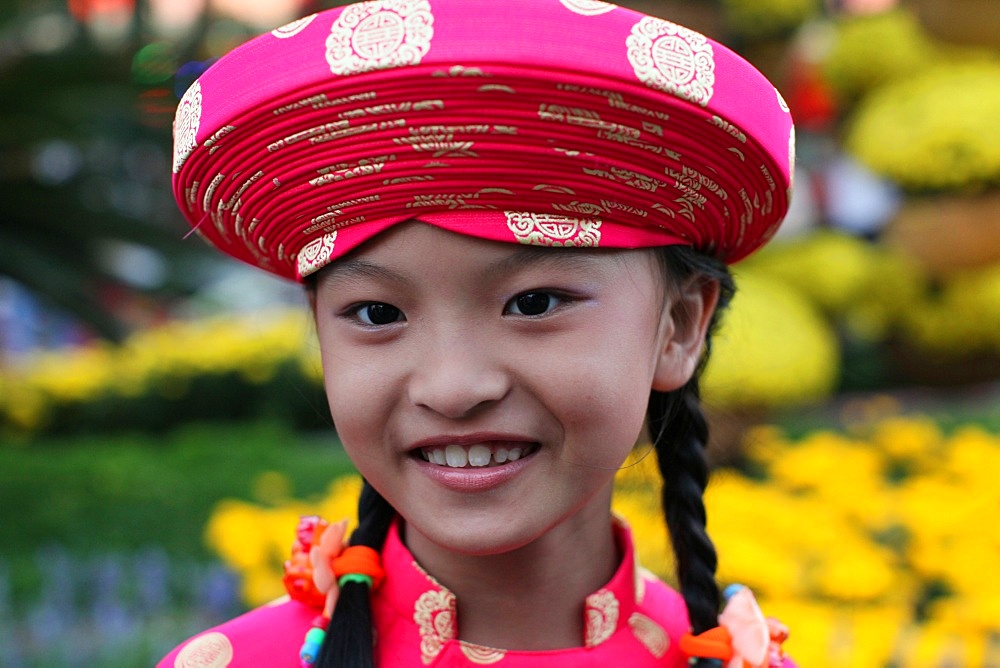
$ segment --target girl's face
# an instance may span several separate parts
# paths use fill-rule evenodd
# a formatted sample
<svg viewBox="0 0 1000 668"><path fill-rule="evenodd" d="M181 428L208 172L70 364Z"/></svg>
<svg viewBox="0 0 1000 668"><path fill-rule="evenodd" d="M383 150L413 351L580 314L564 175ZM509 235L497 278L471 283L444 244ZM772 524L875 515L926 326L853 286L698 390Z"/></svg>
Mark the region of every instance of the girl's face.
<svg viewBox="0 0 1000 668"><path fill-rule="evenodd" d="M590 516L607 520L612 479L640 435L650 389L673 390L689 378L699 357L705 322L714 304L713 287L668 288L652 251L557 250L486 241L454 234L425 224L407 223L388 231L323 271L313 299L328 396L337 432L359 472L401 513L408 527L443 549L469 555L498 554L527 545L559 526ZM684 320L673 316L683 309L689 314Z"/></svg>

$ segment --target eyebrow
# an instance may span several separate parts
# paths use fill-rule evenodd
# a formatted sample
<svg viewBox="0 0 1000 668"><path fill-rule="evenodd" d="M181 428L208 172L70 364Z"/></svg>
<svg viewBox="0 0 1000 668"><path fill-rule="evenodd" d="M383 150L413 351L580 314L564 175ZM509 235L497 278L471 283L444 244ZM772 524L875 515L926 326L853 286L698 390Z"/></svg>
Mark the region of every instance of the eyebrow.
<svg viewBox="0 0 1000 668"><path fill-rule="evenodd" d="M360 278L365 278L386 281L404 281L405 277L401 274L380 264L371 262L363 258L344 258L327 266L327 280L348 280Z"/></svg>
<svg viewBox="0 0 1000 668"><path fill-rule="evenodd" d="M546 267L593 271L597 265L595 254L578 249L555 249L539 246L522 246L509 254L485 265L480 270L479 275L483 277L508 275L529 267ZM362 257L342 258L326 267L326 280L331 281L347 281L361 279L369 279L387 282L405 283L408 278L403 274L381 264L370 261Z"/></svg>
<svg viewBox="0 0 1000 668"><path fill-rule="evenodd" d="M500 275L512 273L527 267L549 266L554 268L592 270L597 266L597 256L591 252L586 252L580 249L554 249L549 247L535 246L524 246L507 256L489 264L484 267L484 275Z"/></svg>

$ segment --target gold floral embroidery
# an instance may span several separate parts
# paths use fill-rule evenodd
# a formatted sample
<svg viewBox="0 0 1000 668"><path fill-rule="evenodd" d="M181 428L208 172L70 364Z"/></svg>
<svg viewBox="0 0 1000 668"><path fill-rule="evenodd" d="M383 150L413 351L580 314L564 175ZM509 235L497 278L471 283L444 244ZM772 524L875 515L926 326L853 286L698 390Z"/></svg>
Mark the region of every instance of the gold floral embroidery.
<svg viewBox="0 0 1000 668"><path fill-rule="evenodd" d="M650 618L636 612L629 617L628 623L638 641L657 659L662 658L666 653L670 644L668 636L663 628Z"/></svg>
<svg viewBox="0 0 1000 668"><path fill-rule="evenodd" d="M421 640L421 653L423 664L430 665L443 648L444 643L455 638L457 634L456 623L456 603L454 595L446 590L428 590L417 599L414 610L414 621L420 630Z"/></svg>
<svg viewBox="0 0 1000 668"><path fill-rule="evenodd" d="M176 657L174 664L174 668L224 668L229 665L233 657L233 648L229 639L220 632L212 632L196 637L183 647Z"/></svg>
<svg viewBox="0 0 1000 668"><path fill-rule="evenodd" d="M715 78L714 48L704 35L662 19L646 17L634 26L626 43L628 50L628 58L638 79L648 86L677 96L704 107L713 97Z"/></svg>
<svg viewBox="0 0 1000 668"><path fill-rule="evenodd" d="M174 174L178 173L197 145L196 137L200 126L202 111L202 90L199 82L195 81L184 94L176 111L173 129L175 139L172 170Z"/></svg>
<svg viewBox="0 0 1000 668"><path fill-rule="evenodd" d="M562 4L568 9L576 13L587 16L594 16L610 12L617 8L615 5L601 0L561 0Z"/></svg>
<svg viewBox="0 0 1000 668"><path fill-rule="evenodd" d="M565 247L598 247L601 236L600 230L602 221L598 219L577 218L551 214L538 214L523 212L506 212L508 227L520 243L531 245Z"/></svg>
<svg viewBox="0 0 1000 668"><path fill-rule="evenodd" d="M618 623L620 607L619 601L611 590L602 589L585 598L585 620L586 624L584 642L585 646L589 648L596 647L610 638L615 631Z"/></svg>
<svg viewBox="0 0 1000 668"><path fill-rule="evenodd" d="M424 54L429 50L433 36L433 17L429 0L379 0L347 6L334 23L326 43L326 58L332 73L343 75L419 64Z"/></svg>
<svg viewBox="0 0 1000 668"><path fill-rule="evenodd" d="M463 654L469 661L477 665L492 665L504 659L506 651L482 646L464 642L460 642L460 647Z"/></svg>
<svg viewBox="0 0 1000 668"><path fill-rule="evenodd" d="M316 18L316 14L315 14L298 19L276 29L272 30L271 34L280 39L284 39L292 37L296 35L303 30Z"/></svg>
<svg viewBox="0 0 1000 668"><path fill-rule="evenodd" d="M297 261L299 274L304 277L313 273L327 264L334 250L338 231L333 231L308 243L298 254Z"/></svg>

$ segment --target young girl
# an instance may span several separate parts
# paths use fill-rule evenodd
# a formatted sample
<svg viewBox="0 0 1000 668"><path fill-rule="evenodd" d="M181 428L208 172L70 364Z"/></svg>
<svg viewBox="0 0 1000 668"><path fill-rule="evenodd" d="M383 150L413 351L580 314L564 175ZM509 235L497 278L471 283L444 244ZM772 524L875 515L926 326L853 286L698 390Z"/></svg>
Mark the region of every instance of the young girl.
<svg viewBox="0 0 1000 668"><path fill-rule="evenodd" d="M725 264L743 258L772 236L789 205L794 137L789 111L772 85L736 54L687 28L595 0L377 0L319 13L259 37L222 58L184 94L175 123L174 187L179 204L196 231L228 255L307 285L322 353L325 384L337 434L365 481L355 531L344 541L345 524L304 518L285 572L290 599L250 613L183 643L162 666L684 666L781 666L784 628L764 618L746 589L720 595L704 510L706 421L699 407L697 379L713 324L734 290ZM679 594L640 567L627 526L610 513L613 478L647 427L663 477L663 505L676 559Z"/></svg>

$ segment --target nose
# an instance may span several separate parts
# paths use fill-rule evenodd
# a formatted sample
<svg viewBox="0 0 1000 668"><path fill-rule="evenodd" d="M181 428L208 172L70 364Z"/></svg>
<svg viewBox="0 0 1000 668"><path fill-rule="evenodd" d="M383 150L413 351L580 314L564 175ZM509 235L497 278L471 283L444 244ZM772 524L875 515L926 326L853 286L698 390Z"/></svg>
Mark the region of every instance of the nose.
<svg viewBox="0 0 1000 668"><path fill-rule="evenodd" d="M491 352L487 344L466 329L453 335L436 337L429 345L425 346L409 383L409 399L414 405L428 409L449 419L461 419L477 413L485 407L500 401L507 395L511 388L510 376Z"/></svg>

